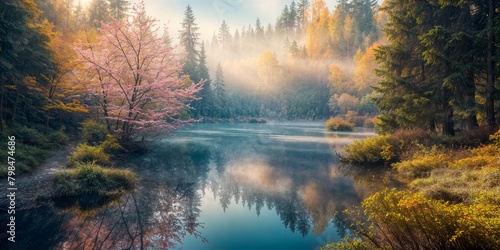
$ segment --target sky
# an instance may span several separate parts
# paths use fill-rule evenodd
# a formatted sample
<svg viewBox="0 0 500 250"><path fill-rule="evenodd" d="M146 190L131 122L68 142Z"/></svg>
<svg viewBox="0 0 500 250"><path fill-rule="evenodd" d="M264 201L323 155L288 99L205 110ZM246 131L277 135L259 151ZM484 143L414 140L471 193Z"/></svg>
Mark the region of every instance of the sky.
<svg viewBox="0 0 500 250"><path fill-rule="evenodd" d="M233 34L236 28L241 31L243 25L248 26L250 23L253 27L258 17L264 27L270 22L274 27L277 18L280 14L285 5L289 5L293 0L145 0L146 8L148 14L156 18L167 25L169 33L172 38L177 38L181 28L180 24L184 17L184 12L188 4L190 5L196 18L196 22L200 28L201 38L205 41L210 41L215 31L216 32L223 20L226 20ZM336 0L327 0L326 3L330 9L335 6Z"/></svg>

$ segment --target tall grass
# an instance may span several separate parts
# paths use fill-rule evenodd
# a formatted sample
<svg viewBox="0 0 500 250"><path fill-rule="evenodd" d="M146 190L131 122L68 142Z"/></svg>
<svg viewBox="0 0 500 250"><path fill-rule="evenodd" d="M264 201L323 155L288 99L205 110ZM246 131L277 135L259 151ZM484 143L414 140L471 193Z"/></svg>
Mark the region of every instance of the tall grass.
<svg viewBox="0 0 500 250"><path fill-rule="evenodd" d="M55 185L55 190L56 196L63 197L79 196L89 194L96 194L100 196L105 196L114 195L119 192L133 189L136 182L136 174L128 170L123 170L103 168L93 163L84 163L73 169L62 172L56 174L53 181Z"/></svg>
<svg viewBox="0 0 500 250"><path fill-rule="evenodd" d="M85 163L89 163L93 162L99 165L106 166L111 165L110 156L104 151L103 147L97 146L91 146L84 143L80 144L67 158L68 160L67 167L74 167L80 164Z"/></svg>

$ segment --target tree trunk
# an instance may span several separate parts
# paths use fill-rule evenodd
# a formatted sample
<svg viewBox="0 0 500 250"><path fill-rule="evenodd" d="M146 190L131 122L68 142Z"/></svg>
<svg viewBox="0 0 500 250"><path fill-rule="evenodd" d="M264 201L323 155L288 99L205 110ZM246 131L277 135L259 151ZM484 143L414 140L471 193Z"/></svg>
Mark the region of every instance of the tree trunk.
<svg viewBox="0 0 500 250"><path fill-rule="evenodd" d="M455 134L453 116L453 108L451 107L449 107L447 112L444 118L443 125L443 129L442 131L443 135L449 135L454 136Z"/></svg>
<svg viewBox="0 0 500 250"><path fill-rule="evenodd" d="M17 110L18 103L19 97L19 91L17 91L17 92L13 108L13 112L10 124L11 124L12 129L14 126Z"/></svg>
<svg viewBox="0 0 500 250"><path fill-rule="evenodd" d="M467 127L469 130L474 129L478 127L478 124L476 108L476 101L475 96L476 92L476 88L474 80L474 72L470 69L468 73L468 78L466 84L466 94L465 99L466 103L465 108L466 108L468 113L467 122Z"/></svg>
<svg viewBox="0 0 500 250"><path fill-rule="evenodd" d="M3 114L3 107L5 92L5 83L6 82L2 81L2 86L1 84L2 90L0 96L0 132L3 132L3 121L4 123Z"/></svg>
<svg viewBox="0 0 500 250"><path fill-rule="evenodd" d="M435 119L434 117L430 119L429 124L429 130L431 133L435 133L436 131L436 126Z"/></svg>
<svg viewBox="0 0 500 250"><path fill-rule="evenodd" d="M494 80L494 76L495 64L493 56L494 56L494 45L495 39L493 29L493 20L495 13L494 4L494 0L488 0L488 12L487 27L488 31L487 46L487 72L486 95L486 115L488 125L492 126L495 125L494 95L495 93Z"/></svg>

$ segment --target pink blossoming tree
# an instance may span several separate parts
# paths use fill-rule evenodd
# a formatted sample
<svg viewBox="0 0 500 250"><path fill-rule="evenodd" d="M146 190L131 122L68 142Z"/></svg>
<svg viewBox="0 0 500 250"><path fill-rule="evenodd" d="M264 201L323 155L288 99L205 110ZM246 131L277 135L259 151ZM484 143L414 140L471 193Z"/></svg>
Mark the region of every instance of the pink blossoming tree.
<svg viewBox="0 0 500 250"><path fill-rule="evenodd" d="M159 35L158 21L146 15L143 3L133 7L132 16L127 20L120 21L103 24L96 42L91 42L89 37L86 42L77 43L74 48L82 60L83 68L84 84L90 96L95 100L109 131L117 134L121 140L128 140L139 134L166 134L182 125L194 121L181 118L180 112L189 108L189 103L195 99L195 94L201 89L202 83L195 84L180 75L182 67L178 60L179 56L169 44L168 37Z"/></svg>

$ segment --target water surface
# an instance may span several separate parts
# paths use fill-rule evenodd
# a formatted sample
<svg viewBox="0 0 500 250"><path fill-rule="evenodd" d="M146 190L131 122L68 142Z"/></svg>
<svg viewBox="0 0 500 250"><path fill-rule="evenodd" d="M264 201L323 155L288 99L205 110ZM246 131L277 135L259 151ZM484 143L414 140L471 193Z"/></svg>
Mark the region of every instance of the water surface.
<svg viewBox="0 0 500 250"><path fill-rule="evenodd" d="M154 249L317 249L327 243L340 240L345 232L344 226L334 217L335 213L359 204L362 198L352 178L344 175L339 169L339 159L334 153L353 140L373 135L370 131L361 130L335 133L325 131L322 123L270 123L266 124L196 124L176 131L175 136L162 138L153 143L151 153L137 154L123 160L120 166L133 169L139 176L139 187L136 191L110 203L102 202L51 204L25 212L27 220L34 220L45 225L31 225L20 235L31 238L35 242L43 242L43 248L52 249L138 249L143 248ZM49 229L42 232L35 230L48 225ZM23 245L17 245L21 250Z"/></svg>

